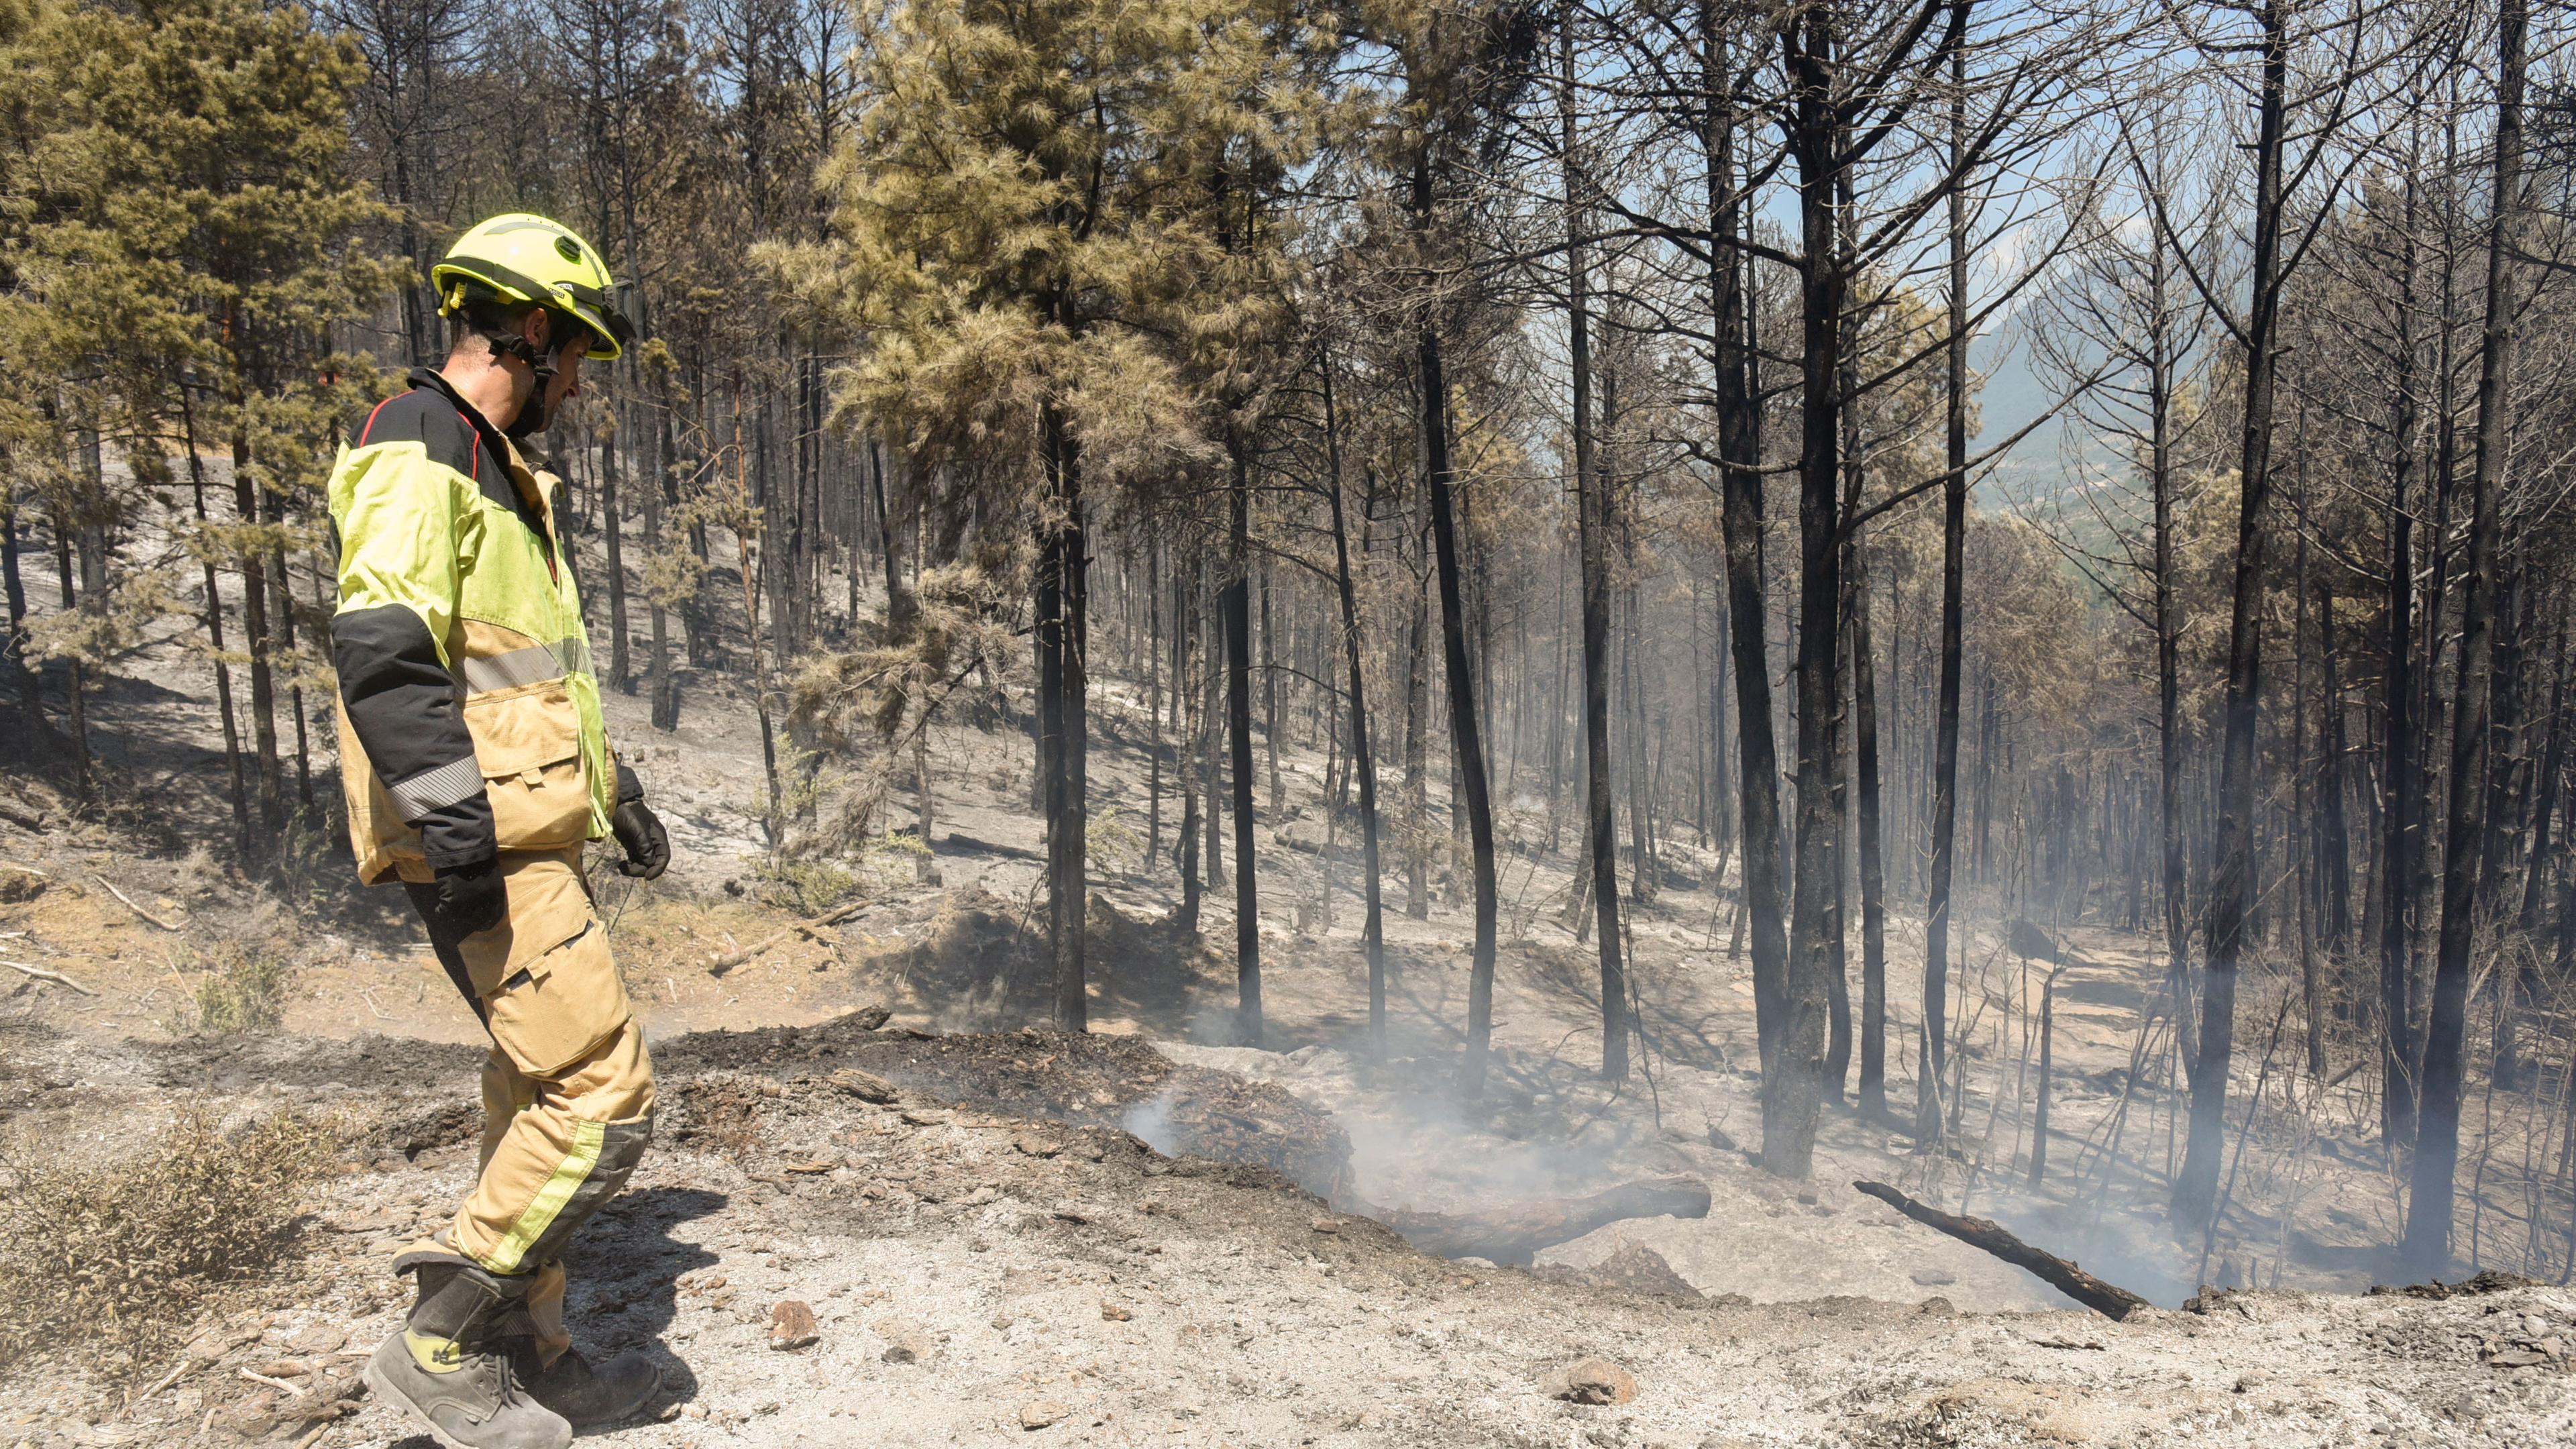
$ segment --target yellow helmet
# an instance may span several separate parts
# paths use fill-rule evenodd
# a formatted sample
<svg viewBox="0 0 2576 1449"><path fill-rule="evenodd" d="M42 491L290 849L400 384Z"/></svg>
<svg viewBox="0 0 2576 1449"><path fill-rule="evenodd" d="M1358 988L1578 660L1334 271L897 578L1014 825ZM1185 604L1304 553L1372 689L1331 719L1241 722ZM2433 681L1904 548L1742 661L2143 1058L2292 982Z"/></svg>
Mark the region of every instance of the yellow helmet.
<svg viewBox="0 0 2576 1449"><path fill-rule="evenodd" d="M577 319L593 334L594 344L585 355L592 360L615 360L633 337L633 326L614 300L619 292L598 252L574 231L546 217L521 212L490 217L463 234L430 273L443 317L457 314L477 287L511 302L532 302Z"/></svg>

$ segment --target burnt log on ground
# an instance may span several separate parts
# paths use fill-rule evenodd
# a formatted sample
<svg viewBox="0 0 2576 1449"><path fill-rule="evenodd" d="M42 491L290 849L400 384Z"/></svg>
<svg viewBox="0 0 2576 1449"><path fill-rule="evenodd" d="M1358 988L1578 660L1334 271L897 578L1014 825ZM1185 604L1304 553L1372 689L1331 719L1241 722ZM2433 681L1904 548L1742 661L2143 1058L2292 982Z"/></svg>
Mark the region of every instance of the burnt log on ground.
<svg viewBox="0 0 2576 1449"><path fill-rule="evenodd" d="M2033 1273L2079 1303L2117 1321L2139 1308L2150 1306L2148 1300L2081 1270L2074 1262L2060 1258L2032 1246L1991 1220L1950 1214L1928 1206L1886 1184L1856 1180L1854 1189L1883 1201L1913 1219Z"/></svg>
<svg viewBox="0 0 2576 1449"><path fill-rule="evenodd" d="M1041 851L984 839L952 830L936 843L955 851L990 854L1016 860L1043 861L1047 858Z"/></svg>
<svg viewBox="0 0 2576 1449"><path fill-rule="evenodd" d="M1602 1226L1628 1218L1662 1216L1704 1218L1712 1202L1707 1184L1694 1178L1670 1177L1632 1181L1584 1197L1539 1199L1460 1214L1385 1209L1362 1203L1360 1210L1397 1231L1416 1248L1439 1257L1479 1257L1498 1264L1525 1267L1537 1251L1582 1236Z"/></svg>

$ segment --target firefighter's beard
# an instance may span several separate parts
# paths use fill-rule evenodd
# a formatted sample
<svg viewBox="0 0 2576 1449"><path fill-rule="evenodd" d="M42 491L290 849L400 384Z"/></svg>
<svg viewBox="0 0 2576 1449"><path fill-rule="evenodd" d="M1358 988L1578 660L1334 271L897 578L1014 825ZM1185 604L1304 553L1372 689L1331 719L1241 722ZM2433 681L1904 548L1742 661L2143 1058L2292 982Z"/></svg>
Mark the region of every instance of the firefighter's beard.
<svg viewBox="0 0 2576 1449"><path fill-rule="evenodd" d="M560 404L564 385L559 373L545 379L533 388L505 433L511 440L518 441L543 432L549 427Z"/></svg>

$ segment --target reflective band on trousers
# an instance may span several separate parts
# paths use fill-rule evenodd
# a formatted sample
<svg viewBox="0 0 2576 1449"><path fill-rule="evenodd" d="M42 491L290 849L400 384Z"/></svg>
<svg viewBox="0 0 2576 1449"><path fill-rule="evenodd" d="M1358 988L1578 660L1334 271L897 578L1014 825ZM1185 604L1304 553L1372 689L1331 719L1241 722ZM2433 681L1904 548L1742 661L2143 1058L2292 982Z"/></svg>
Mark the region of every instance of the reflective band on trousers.
<svg viewBox="0 0 2576 1449"><path fill-rule="evenodd" d="M481 792L484 782L476 757L469 755L397 783L390 782L384 787L406 820L418 820L432 811L469 798Z"/></svg>
<svg viewBox="0 0 2576 1449"><path fill-rule="evenodd" d="M519 1272L525 1255L588 1178L600 1159L606 1132L605 1124L587 1120L577 1122L570 1150L485 1261L484 1265L498 1273Z"/></svg>
<svg viewBox="0 0 2576 1449"><path fill-rule="evenodd" d="M550 645L530 646L489 657L461 659L460 670L468 692L481 693L549 681L574 672L588 673L589 657L586 640L577 636L556 641Z"/></svg>

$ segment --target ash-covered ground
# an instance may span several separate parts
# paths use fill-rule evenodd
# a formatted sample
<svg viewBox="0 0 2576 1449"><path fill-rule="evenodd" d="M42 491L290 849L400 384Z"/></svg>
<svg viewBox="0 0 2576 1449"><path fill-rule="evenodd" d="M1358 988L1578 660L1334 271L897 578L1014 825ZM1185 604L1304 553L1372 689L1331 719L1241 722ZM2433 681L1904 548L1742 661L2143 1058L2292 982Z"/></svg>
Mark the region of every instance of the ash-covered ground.
<svg viewBox="0 0 2576 1449"><path fill-rule="evenodd" d="M1030 1031L928 1037L863 1013L807 1028L679 1035L657 1046L665 1087L660 1137L631 1191L580 1237L573 1258L575 1332L593 1348L645 1347L669 1381L654 1418L605 1433L602 1442L676 1449L807 1444L1456 1445L2535 1444L2576 1442L2564 1346L2576 1333L2576 1296L2556 1287L2487 1285L2446 1298L2233 1292L2115 1322L2081 1311L1972 1312L1946 1284L1899 1298L1835 1295L1772 1303L1692 1287L1704 1265L1656 1276L1640 1252L1680 1224L1631 1220L1526 1271L1435 1259L1258 1162L1164 1155L1118 1124L1153 1106L1157 1129L1310 1173L1338 1150L1329 1106L1292 1085L1322 1054L1278 1055L1260 1081L1219 1068L1253 1056ZM472 1118L456 1106L474 1051L397 1039L239 1038L101 1049L19 1012L8 1035L12 1141L83 1139L103 1153L129 1150L183 1105L249 1118L284 1104L337 1120L348 1144L307 1203L287 1262L218 1304L143 1388L98 1374L74 1345L10 1371L0 1401L12 1444L405 1442L414 1428L355 1393L355 1358L397 1322L401 1297L384 1264L396 1243L447 1213L473 1173ZM1844 1192L1783 1193L1785 1215L1878 1235L1937 1277L1962 1249ZM1705 1233L1777 1241L1777 1222L1720 1182ZM1385 1192L1401 1179L1361 1149L1357 1190ZM774 1332L790 1300L812 1309L813 1339Z"/></svg>
<svg viewBox="0 0 2576 1449"><path fill-rule="evenodd" d="M1640 1069L1615 1089L1593 1072L1599 1010L1589 949L1564 911L1571 855L1547 848L1543 801L1504 801L1505 899L1492 1071L1479 1097L1458 1093L1468 918L1452 883L1415 920L1390 875L1387 1044L1370 1040L1353 837L1325 814L1316 755L1283 748L1288 805L1260 819L1265 1050L1235 1045L1231 901L1211 889L1198 937L1177 933L1168 860L1100 852L1091 918L1091 1036L1024 1032L1048 1016L1022 738L942 723L931 754L940 813L926 880L906 855L851 869L852 914L821 928L750 847L760 767L749 711L702 700L678 738L652 736L622 695L609 709L675 827L680 862L649 888L600 875L599 908L663 1074L662 1130L630 1194L576 1244L575 1332L592 1348L646 1347L670 1379L656 1414L599 1441L691 1449L865 1443L1665 1445L2576 1443L2566 1387L2576 1295L2497 1279L2443 1298L2365 1292L2392 1279L2399 1179L2377 1144L2370 1079L2239 1057L2229 1203L2214 1237L2177 1240L2161 1212L2182 1096L2150 1004L2164 965L2154 944L2094 921L2042 922L2064 960L2017 955L2012 912L1991 899L1963 908L1953 1133L1928 1152L1894 1121L1829 1109L1808 1183L1760 1172L1750 983L1720 862L1669 841L1676 872L1628 914ZM332 1165L301 1194L276 1264L209 1287L136 1363L76 1332L0 1370L0 1446L265 1442L319 1449L427 1441L356 1393L356 1358L398 1320L391 1248L450 1211L473 1170L475 1029L394 893L361 891L323 847L258 880L133 818L82 823L22 774L0 778L0 956L79 983L0 979L0 1168L148 1174L170 1124L195 1111L238 1125L285 1108L327 1128ZM2503 1093L2471 1125L2457 1277L2564 1233L2564 1198L2513 1187L2556 1160ZM2120 1324L2080 1310L2039 1280L1852 1191L1853 1179L1885 1180L1944 1209L1990 1217L2159 1305ZM1475 1242L1477 1223L1629 1184L1691 1183L1705 1209L1615 1218L1542 1245ZM1151 816L1148 769L1107 690L1092 789L1131 826ZM2033 1186L2037 993L2054 971L2051 1157ZM1920 923L1890 921L1891 1040L1912 1040ZM277 1023L217 1025L207 993L264 982ZM1449 1224L1449 1259L1424 1254L1368 1214ZM158 705L109 693L99 720L136 738ZM770 1346L784 1302L811 1308L813 1341ZM2244 1021L2272 1021L2286 982L2249 979ZM1889 1088L1903 1117L1913 1080L1899 1060ZM45 1232L11 1219L22 1257Z"/></svg>

